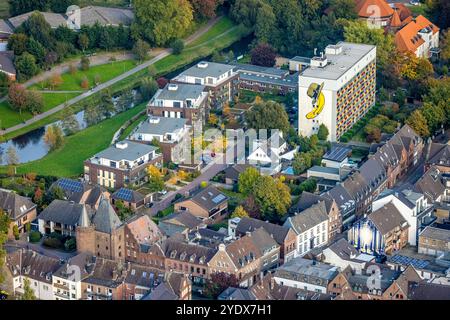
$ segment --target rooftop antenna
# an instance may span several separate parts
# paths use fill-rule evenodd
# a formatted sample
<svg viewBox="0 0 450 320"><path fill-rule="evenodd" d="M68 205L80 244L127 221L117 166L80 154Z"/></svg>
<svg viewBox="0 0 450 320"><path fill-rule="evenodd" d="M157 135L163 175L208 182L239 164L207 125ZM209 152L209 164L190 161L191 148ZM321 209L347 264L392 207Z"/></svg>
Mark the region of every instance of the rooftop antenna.
<svg viewBox="0 0 450 320"><path fill-rule="evenodd" d="M314 48L314 56L316 56L317 50L317 48Z"/></svg>

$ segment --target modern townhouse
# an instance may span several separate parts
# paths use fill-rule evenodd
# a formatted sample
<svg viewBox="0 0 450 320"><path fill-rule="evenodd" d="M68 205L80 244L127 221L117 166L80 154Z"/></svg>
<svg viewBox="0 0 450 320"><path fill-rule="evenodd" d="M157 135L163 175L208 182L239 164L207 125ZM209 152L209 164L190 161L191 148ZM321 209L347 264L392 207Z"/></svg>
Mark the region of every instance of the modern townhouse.
<svg viewBox="0 0 450 320"><path fill-rule="evenodd" d="M223 105L233 100L234 96L237 95L239 74L234 69L235 66L211 62L202 61L196 65L182 72L171 81L174 83L182 83L202 85L206 87L205 91L209 93L208 100L210 106L215 109L224 107Z"/></svg>
<svg viewBox="0 0 450 320"><path fill-rule="evenodd" d="M207 226L206 225L202 220L202 219L192 214L188 211L182 211L182 212L170 214L160 220L158 225L161 230L169 237L178 234L187 235L188 233L196 231Z"/></svg>
<svg viewBox="0 0 450 320"><path fill-rule="evenodd" d="M287 143L283 138L281 133L274 133L273 135L267 138L261 138L252 140L249 149L249 154L247 157L247 163L251 165L259 170L261 174L268 175L273 175L280 172L282 167L282 163L281 163L283 156L288 150Z"/></svg>
<svg viewBox="0 0 450 320"><path fill-rule="evenodd" d="M166 273L162 281L156 288L151 291L152 292L141 299L143 300L191 300L192 296L192 285L191 281L187 275L179 273Z"/></svg>
<svg viewBox="0 0 450 320"><path fill-rule="evenodd" d="M155 152L157 148L153 146L127 140L117 143L98 153L84 162L84 179L89 182L103 186L107 188L117 189L128 186L135 185L139 185L147 179L146 169L149 165L162 166L162 155Z"/></svg>
<svg viewBox="0 0 450 320"><path fill-rule="evenodd" d="M450 203L450 174L443 172L436 166L431 166L423 175L414 185L415 189L419 192L423 194L427 199L428 203L441 204L446 204Z"/></svg>
<svg viewBox="0 0 450 320"><path fill-rule="evenodd" d="M284 224L285 227L291 228L297 233L297 251L296 256L303 256L309 252L310 250L324 246L328 243L328 214L327 214L325 202L321 202L311 206L302 212L296 213L292 216L288 217Z"/></svg>
<svg viewBox="0 0 450 320"><path fill-rule="evenodd" d="M169 118L153 116L149 116L149 118L142 122L133 132L129 139L140 142L152 143L157 142L162 152L164 162L167 163L171 162L176 163L182 163L187 160L190 160L191 154L190 126L187 125L187 120L180 118Z"/></svg>
<svg viewBox="0 0 450 320"><path fill-rule="evenodd" d="M418 252L422 254L426 254L436 256L440 256L445 254L450 251L450 230L442 228L432 226L428 226L419 234L418 241Z"/></svg>
<svg viewBox="0 0 450 320"><path fill-rule="evenodd" d="M13 240L14 236L14 229L17 228L19 235L26 232L26 225L31 223L32 221L36 219L37 212L36 210L37 206L32 202L30 198L25 197L21 196L10 190L0 189L0 209L7 215L11 222L8 229L8 238Z"/></svg>

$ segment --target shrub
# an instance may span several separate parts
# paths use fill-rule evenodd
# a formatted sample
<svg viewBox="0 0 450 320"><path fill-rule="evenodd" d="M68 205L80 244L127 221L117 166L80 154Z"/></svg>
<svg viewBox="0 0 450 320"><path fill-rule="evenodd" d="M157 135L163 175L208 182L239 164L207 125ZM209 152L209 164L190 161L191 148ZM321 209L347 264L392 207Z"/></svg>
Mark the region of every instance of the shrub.
<svg viewBox="0 0 450 320"><path fill-rule="evenodd" d="M40 232L36 231L32 231L29 236L29 238L30 242L35 243L40 241L41 237L41 236Z"/></svg>
<svg viewBox="0 0 450 320"><path fill-rule="evenodd" d="M76 249L76 240L75 238L71 238L69 239L64 243L64 247L66 251L72 251Z"/></svg>
<svg viewBox="0 0 450 320"><path fill-rule="evenodd" d="M49 237L49 238L44 239L43 244L43 245L51 248L60 249L63 247L63 244L60 239L54 238Z"/></svg>
<svg viewBox="0 0 450 320"><path fill-rule="evenodd" d="M177 39L172 42L171 47L173 51L173 54L177 55L181 53L182 52L184 48L184 44L183 40L179 39Z"/></svg>
<svg viewBox="0 0 450 320"><path fill-rule="evenodd" d="M13 228L13 234L16 240L19 240L20 234L19 235L19 230L17 225L14 225Z"/></svg>

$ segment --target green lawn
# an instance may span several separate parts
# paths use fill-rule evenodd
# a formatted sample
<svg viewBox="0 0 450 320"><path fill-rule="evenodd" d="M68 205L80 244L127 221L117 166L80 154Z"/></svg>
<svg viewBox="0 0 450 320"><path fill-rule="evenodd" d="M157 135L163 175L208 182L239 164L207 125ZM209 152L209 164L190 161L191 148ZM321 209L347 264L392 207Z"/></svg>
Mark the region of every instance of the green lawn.
<svg viewBox="0 0 450 320"><path fill-rule="evenodd" d="M124 140L136 127L148 117L147 114L144 114L140 116L137 119L123 131L119 138L119 140Z"/></svg>
<svg viewBox="0 0 450 320"><path fill-rule="evenodd" d="M32 118L32 114L28 112L22 112L22 114L14 110L10 107L8 102L4 102L0 103L0 126L3 128L7 128L11 127L31 118ZM78 95L78 93L69 93L65 94L61 93L42 93L44 104L43 112L47 111L66 101L71 99Z"/></svg>
<svg viewBox="0 0 450 320"><path fill-rule="evenodd" d="M140 104L134 108L86 129L66 138L64 146L60 149L50 153L42 159L21 165L17 166L17 173L22 174L32 172L42 175L65 177L76 177L83 173L83 161L109 146L114 133L118 130L123 123L146 108L146 104ZM6 172L6 167L0 167L0 172Z"/></svg>
<svg viewBox="0 0 450 320"><path fill-rule="evenodd" d="M224 16L220 18L220 19L216 24L205 33L187 46L185 47L188 48L193 47L201 44L213 38L218 36L223 33L235 26L235 25L232 20L227 17Z"/></svg>
<svg viewBox="0 0 450 320"><path fill-rule="evenodd" d="M118 61L105 64L101 65L91 66L88 71L83 71L79 70L73 75L69 73L65 73L61 76L63 81L63 83L57 87L52 90L69 91L75 91L86 90L81 87L82 80L86 77L89 82L89 88L94 86L96 77L99 77L101 83L103 83L118 76L123 73L133 68L137 65L137 62L133 60L126 60L122 61ZM48 81L44 81L40 83L33 86L32 88L41 89L50 89Z"/></svg>

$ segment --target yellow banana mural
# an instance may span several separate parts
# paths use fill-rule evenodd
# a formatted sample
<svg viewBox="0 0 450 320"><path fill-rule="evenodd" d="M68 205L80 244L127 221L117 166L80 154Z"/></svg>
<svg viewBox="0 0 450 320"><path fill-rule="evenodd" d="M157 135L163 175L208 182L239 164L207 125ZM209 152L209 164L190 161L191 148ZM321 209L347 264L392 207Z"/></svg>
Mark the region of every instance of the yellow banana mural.
<svg viewBox="0 0 450 320"><path fill-rule="evenodd" d="M307 95L312 98L312 103L313 109L306 116L307 119L312 119L318 116L322 111L324 107L325 103L325 98L322 92L322 89L324 85L324 82L320 85L316 83L311 83L307 91Z"/></svg>

